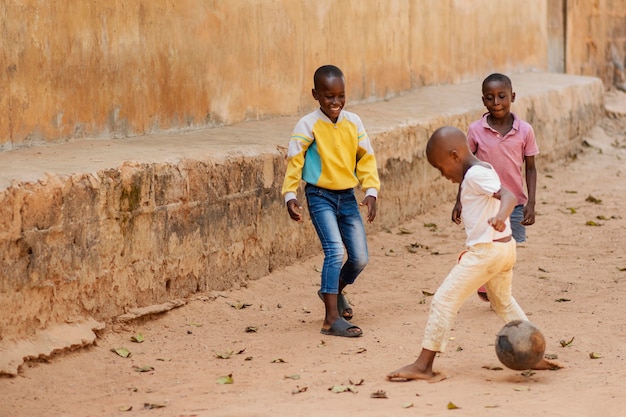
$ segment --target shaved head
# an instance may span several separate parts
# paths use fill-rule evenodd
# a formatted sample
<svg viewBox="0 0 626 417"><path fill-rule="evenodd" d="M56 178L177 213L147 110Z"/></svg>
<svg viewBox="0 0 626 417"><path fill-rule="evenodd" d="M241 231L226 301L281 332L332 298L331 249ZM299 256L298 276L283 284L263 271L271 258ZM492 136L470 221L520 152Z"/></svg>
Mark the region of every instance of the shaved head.
<svg viewBox="0 0 626 417"><path fill-rule="evenodd" d="M426 151L427 156L434 153L441 151L449 152L453 150L461 151L465 148L467 148L467 141L464 133L456 127L448 126L444 126L437 129L431 136L427 144Z"/></svg>

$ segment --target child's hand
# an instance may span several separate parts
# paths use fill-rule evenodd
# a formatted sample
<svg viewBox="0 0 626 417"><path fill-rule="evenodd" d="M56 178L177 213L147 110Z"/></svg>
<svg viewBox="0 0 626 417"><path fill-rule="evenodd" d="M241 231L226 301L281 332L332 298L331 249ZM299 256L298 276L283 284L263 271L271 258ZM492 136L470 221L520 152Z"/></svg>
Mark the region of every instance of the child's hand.
<svg viewBox="0 0 626 417"><path fill-rule="evenodd" d="M302 221L302 215L300 212L302 211L302 207L300 203L299 203L297 199L292 199L287 202L287 206L288 212L292 220L299 222Z"/></svg>
<svg viewBox="0 0 626 417"><path fill-rule="evenodd" d="M505 220L503 220L497 217L493 217L489 219L488 220L488 224L492 226L495 230L501 232L505 230L506 226Z"/></svg>
<svg viewBox="0 0 626 417"><path fill-rule="evenodd" d="M524 208L524 217L522 221L521 222L522 225L527 226L533 225L535 222L535 213L534 206L526 205Z"/></svg>
<svg viewBox="0 0 626 417"><path fill-rule="evenodd" d="M363 201L358 205L363 206L368 206L367 221L368 223L372 223L374 220L376 216L376 212L377 198L370 195L371 196L366 196Z"/></svg>
<svg viewBox="0 0 626 417"><path fill-rule="evenodd" d="M459 224L461 223L461 216L462 206L461 204L458 200L453 209L451 219L454 223Z"/></svg>

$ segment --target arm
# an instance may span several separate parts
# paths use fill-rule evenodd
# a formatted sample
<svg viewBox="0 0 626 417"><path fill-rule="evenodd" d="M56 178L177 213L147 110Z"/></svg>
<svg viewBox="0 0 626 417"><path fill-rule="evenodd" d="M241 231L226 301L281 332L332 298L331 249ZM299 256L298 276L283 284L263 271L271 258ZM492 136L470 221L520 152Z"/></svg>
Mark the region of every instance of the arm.
<svg viewBox="0 0 626 417"><path fill-rule="evenodd" d="M302 221L302 217L301 210L302 212L302 207L298 200L295 198L290 200L286 203L288 211L289 214L291 219L295 221L300 222Z"/></svg>
<svg viewBox="0 0 626 417"><path fill-rule="evenodd" d="M521 223L523 225L531 225L535 223L535 203L536 191L537 173L534 156L525 156L525 172L528 197L528 201L524 209L524 217Z"/></svg>
<svg viewBox="0 0 626 417"><path fill-rule="evenodd" d="M460 200L461 190L461 185L459 184L455 205L453 209L451 219L454 223L459 224L461 223L461 217L462 205Z"/></svg>
<svg viewBox="0 0 626 417"><path fill-rule="evenodd" d="M376 217L377 211L377 199L380 188L380 180L378 174L377 164L372 145L359 117L358 121L359 131L359 140L356 157L356 161L355 173L362 187L365 191L365 197L359 205L362 206L367 206L368 210L366 219L368 223L372 223Z"/></svg>
<svg viewBox="0 0 626 417"><path fill-rule="evenodd" d="M292 133L288 148L287 161L287 167L283 183L282 192L283 196L289 215L291 219L298 222L302 221L302 205L297 199L297 190L302 178L302 172L305 160L306 151L313 141L310 137L304 134L300 134Z"/></svg>
<svg viewBox="0 0 626 417"><path fill-rule="evenodd" d="M499 210L495 217L488 219L488 223L496 230L501 232L504 231L506 226L505 222L510 216L514 208L517 203L517 200L514 194L505 188L500 188L500 190L493 194L493 197L497 199L501 202Z"/></svg>
<svg viewBox="0 0 626 417"><path fill-rule="evenodd" d="M363 206L367 206L368 210L367 217L367 222L371 224L374 220L376 216L377 208L377 197L376 197L372 195L366 195L362 202L358 205Z"/></svg>

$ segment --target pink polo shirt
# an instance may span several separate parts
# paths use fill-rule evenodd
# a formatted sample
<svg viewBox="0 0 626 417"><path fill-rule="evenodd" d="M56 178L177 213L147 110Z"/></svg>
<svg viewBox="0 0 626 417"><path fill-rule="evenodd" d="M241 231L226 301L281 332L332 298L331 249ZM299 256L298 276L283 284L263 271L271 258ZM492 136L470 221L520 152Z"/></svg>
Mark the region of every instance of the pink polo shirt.
<svg viewBox="0 0 626 417"><path fill-rule="evenodd" d="M489 126L487 119L489 113L485 113L482 118L470 124L467 135L469 148L478 158L492 165L500 178L502 186L514 193L517 198L517 204L524 204L528 201L524 185L524 178L522 170L525 161L525 157L537 155L539 151L532 126L528 123L518 118L515 114L511 113L514 119L512 129L503 137L494 129Z"/></svg>

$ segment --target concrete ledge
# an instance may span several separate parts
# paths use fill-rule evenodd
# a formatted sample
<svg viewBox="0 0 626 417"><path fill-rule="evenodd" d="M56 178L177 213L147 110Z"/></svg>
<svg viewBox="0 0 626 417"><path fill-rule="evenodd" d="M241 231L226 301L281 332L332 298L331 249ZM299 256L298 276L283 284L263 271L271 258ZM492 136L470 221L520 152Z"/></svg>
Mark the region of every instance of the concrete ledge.
<svg viewBox="0 0 626 417"><path fill-rule="evenodd" d="M61 324L93 320L105 323L131 309L159 304L200 291L225 289L247 279L254 279L320 250L311 223L295 224L286 214L280 193L285 166L285 148L297 116L214 129L105 141L83 141L0 153L0 306L0 357L19 340L36 339L41 332ZM379 217L369 231L392 227L453 198L456 189L425 162L424 145L430 133L443 124L455 125L464 130L485 111L480 99L480 81L468 84L430 87L412 91L388 101L348 107L362 117L375 146L382 182ZM529 73L512 76L517 98L513 110L534 126L542 154L537 160L539 169L576 151L580 138L604 114L602 82L595 78L542 73Z"/></svg>

